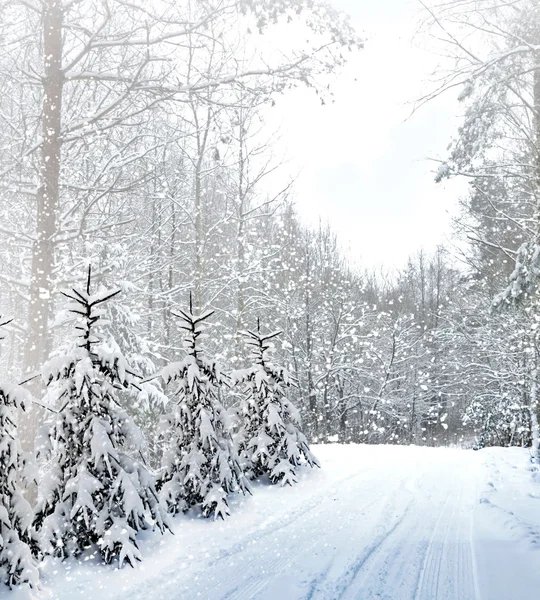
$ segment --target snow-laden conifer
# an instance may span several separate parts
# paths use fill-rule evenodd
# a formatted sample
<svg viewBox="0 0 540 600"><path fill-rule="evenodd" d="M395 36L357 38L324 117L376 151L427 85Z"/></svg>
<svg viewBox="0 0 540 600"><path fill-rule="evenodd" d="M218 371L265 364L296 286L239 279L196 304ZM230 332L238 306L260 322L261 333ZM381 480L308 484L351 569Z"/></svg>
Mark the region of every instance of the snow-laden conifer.
<svg viewBox="0 0 540 600"><path fill-rule="evenodd" d="M79 317L78 337L68 350L50 359L43 368L43 377L49 389L48 396L54 400L58 411L38 452L49 457L45 476L40 484L36 521L41 533L41 545L44 553L64 557L79 554L89 548L97 548L106 563L118 558L120 566L126 561L132 566L141 557L136 540L137 531L153 526L162 531L167 527L165 514L160 505L153 477L133 455L139 445L140 432L118 402L118 391L127 391L135 385L134 375L117 345L112 341L106 342L96 327L103 313L102 305L118 294L119 290L104 290L95 294L90 294L90 269L85 291L74 290L64 295L72 301L69 311Z"/></svg>
<svg viewBox="0 0 540 600"><path fill-rule="evenodd" d="M287 390L293 383L287 370L270 362L268 356L270 341L280 335L280 331L264 335L260 332L259 324L256 332L248 331L244 333L252 350L254 364L250 368L234 371L232 377L234 384L244 384L246 388L239 411L239 431L237 437L237 443L242 464L248 476L253 479L266 475L273 483L292 484L297 481L296 475L298 466L306 463L312 467L320 465L308 446L307 440L302 432L299 412L287 398Z"/></svg>
<svg viewBox="0 0 540 600"><path fill-rule="evenodd" d="M217 361L204 356L201 345L204 323L213 313L208 311L198 316L194 315L190 299L189 312L179 311L180 327L184 333L185 358L164 368L162 374L166 384L174 382L176 386L171 410L164 420L162 430L168 442L163 458L161 484L161 494L170 512L174 514L186 510L195 505L200 505L204 516L224 517L229 514L227 495L234 492L250 490L241 468L233 444L226 412L219 399L219 390L225 380Z"/></svg>
<svg viewBox="0 0 540 600"><path fill-rule="evenodd" d="M0 382L0 575L1 581L11 588L16 585L27 583L34 588L38 586L39 578L37 567L30 548L30 543L33 537L32 528L33 510L23 493L22 485L23 477L28 474L27 469L29 458L22 450L17 434L15 411L26 409L30 401L30 395L19 386L8 382ZM5 321L0 327L10 322Z"/></svg>

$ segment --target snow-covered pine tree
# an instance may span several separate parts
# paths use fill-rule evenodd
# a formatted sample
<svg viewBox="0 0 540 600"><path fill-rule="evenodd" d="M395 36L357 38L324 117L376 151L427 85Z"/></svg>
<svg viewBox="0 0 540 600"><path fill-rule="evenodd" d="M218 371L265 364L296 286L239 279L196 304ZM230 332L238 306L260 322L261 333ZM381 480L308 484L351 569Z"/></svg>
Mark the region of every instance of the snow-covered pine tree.
<svg viewBox="0 0 540 600"><path fill-rule="evenodd" d="M21 473L24 477L28 463L28 456L23 452L17 435L15 411L26 409L30 401L29 393L17 385L7 382L0 382L0 580L11 588L17 585L27 583L34 589L39 583L39 573L29 543L32 538L33 509L24 496L21 486ZM7 325L11 321L4 321L0 327Z"/></svg>
<svg viewBox="0 0 540 600"><path fill-rule="evenodd" d="M241 460L247 474L252 479L267 475L273 483L289 484L296 483L296 470L302 463L306 463L312 467L320 465L310 449L301 428L299 412L287 398L286 391L293 383L287 369L276 366L269 361L268 354L270 347L270 341L280 335L280 331L264 335L260 331L260 325L258 320L256 332L251 331L243 332L252 350L254 362L253 367L233 372L232 379L235 384L246 384L246 392L242 400L239 413L240 427L237 438L237 443Z"/></svg>
<svg viewBox="0 0 540 600"><path fill-rule="evenodd" d="M35 522L40 531L42 552L60 557L75 556L90 548L97 547L104 561L109 564L117 557L121 567L126 560L132 567L141 557L136 540L137 531L153 526L163 532L167 527L166 514L160 504L153 477L139 461L128 455L128 451L137 448L140 432L118 402L118 392L135 387L135 376L115 342L106 343L96 326L103 313L100 306L118 294L119 290L103 290L95 294L90 293L91 272L89 268L86 289L63 294L73 302L68 308L83 321L77 325L78 337L68 350L50 359L43 368L43 377L59 409L38 452L49 457L46 475L40 485Z"/></svg>
<svg viewBox="0 0 540 600"><path fill-rule="evenodd" d="M185 332L184 345L186 356L181 362L170 363L161 373L166 384L176 383L175 398L171 412L164 418L163 427L164 434L169 441L163 457L161 483L161 494L170 512L174 514L200 504L204 515L224 518L229 512L227 497L228 493L249 491L249 485L239 464L231 435L226 412L219 399L219 390L225 379L217 361L205 357L200 343L204 328L204 323L214 312L209 311L197 316L193 314L191 295L189 312L181 310L175 316L181 319L180 328Z"/></svg>

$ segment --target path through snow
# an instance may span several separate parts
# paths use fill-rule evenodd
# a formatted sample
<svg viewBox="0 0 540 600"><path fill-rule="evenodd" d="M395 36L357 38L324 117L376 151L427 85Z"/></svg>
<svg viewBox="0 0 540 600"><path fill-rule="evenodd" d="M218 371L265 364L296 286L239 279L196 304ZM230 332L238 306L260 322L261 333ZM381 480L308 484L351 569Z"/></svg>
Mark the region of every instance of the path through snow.
<svg viewBox="0 0 540 600"><path fill-rule="evenodd" d="M235 498L230 519L223 523L185 517L175 518L175 537L147 534L141 546L145 561L136 569L115 570L101 565L50 562L44 570L45 588L38 598L121 600L334 600L509 600L538 597L540 586L540 483L535 483L528 467L528 452L520 449L488 449L477 452L456 449L378 446L333 445L314 448L324 468L305 472L296 488L256 487L253 498Z"/></svg>

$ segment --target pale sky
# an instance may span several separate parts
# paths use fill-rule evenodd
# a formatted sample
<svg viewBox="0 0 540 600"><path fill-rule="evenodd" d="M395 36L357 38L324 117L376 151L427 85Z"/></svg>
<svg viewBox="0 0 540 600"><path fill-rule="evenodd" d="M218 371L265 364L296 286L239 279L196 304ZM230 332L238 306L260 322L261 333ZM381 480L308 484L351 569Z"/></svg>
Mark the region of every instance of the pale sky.
<svg viewBox="0 0 540 600"><path fill-rule="evenodd" d="M405 0L387 0L379 3L372 0L332 0L335 6L348 12L359 30L366 38L365 50L353 56L345 70L337 75L333 87L335 104L321 106L315 95L307 90L298 90L288 95L280 104L282 115L282 137L294 166L301 170L296 187L297 207L305 221L316 225L320 219L329 222L352 259L362 265L398 267L403 265L408 256L423 248L429 252L446 239L450 231L449 211L455 213L456 197L465 191L464 183L434 184L433 171L438 166L428 158L442 158L458 123L457 116L460 106L454 96L439 99L425 106L408 121L413 101L422 95L437 60L434 56L418 47L420 40L413 41L419 4Z"/></svg>

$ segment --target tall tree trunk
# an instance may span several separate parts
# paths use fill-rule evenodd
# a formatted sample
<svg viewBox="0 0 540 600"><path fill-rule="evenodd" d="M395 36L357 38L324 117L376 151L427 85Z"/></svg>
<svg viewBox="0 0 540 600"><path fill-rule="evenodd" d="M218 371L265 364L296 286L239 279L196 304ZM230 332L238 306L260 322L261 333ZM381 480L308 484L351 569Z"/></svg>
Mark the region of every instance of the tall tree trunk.
<svg viewBox="0 0 540 600"><path fill-rule="evenodd" d="M536 68L534 72L533 97L534 108L535 142L534 154L535 182L534 189L536 205L536 244L540 243L540 51L535 54L536 64ZM535 337L533 350L534 362L531 374L532 382L531 386L530 401L531 434L533 455L535 461L540 461L540 432L538 420L538 354L536 336ZM538 311L538 304L536 304L536 312Z"/></svg>
<svg viewBox="0 0 540 600"><path fill-rule="evenodd" d="M536 200L537 234L540 234L540 196L539 192L540 188L540 51L535 54L536 66L534 71L533 94L534 118L534 125L535 129L534 134L534 142L535 146L534 151L534 173Z"/></svg>
<svg viewBox="0 0 540 600"><path fill-rule="evenodd" d="M203 241L204 237L203 228L202 201L201 171L203 155L201 154L198 162L196 166L194 198L195 202L195 278L194 303L196 311L200 312L202 308L202 289L203 267Z"/></svg>
<svg viewBox="0 0 540 600"><path fill-rule="evenodd" d="M171 231L169 245L169 264L167 285L168 287L166 296L162 294L167 303L163 311L163 315L165 328L165 343L167 348L170 349L173 343L172 336L172 315L169 307L170 299L170 295L175 285L174 268L175 268L174 261L176 249L176 207L174 199L171 199Z"/></svg>
<svg viewBox="0 0 540 600"><path fill-rule="evenodd" d="M237 244L236 267L237 282L236 315L236 348L235 359L239 359L242 353L242 341L240 332L246 328L244 316L246 300L245 279L246 258L245 237L246 233L245 228L246 222L245 209L246 197L247 193L244 189L245 158L244 153L244 120L241 116L239 123L238 172L238 197L237 218L238 222L237 231Z"/></svg>
<svg viewBox="0 0 540 600"><path fill-rule="evenodd" d="M342 378L338 376L336 379L336 389L338 396L338 405L340 409L339 428L339 441L343 443L350 440L347 434L348 422L348 407L344 405L344 388L345 390L344 382Z"/></svg>
<svg viewBox="0 0 540 600"><path fill-rule="evenodd" d="M307 385L309 415L310 421L309 428L315 442L317 441L319 428L317 411L316 392L313 381L313 338L311 314L311 259L308 247L306 254L306 279L305 302L306 349Z"/></svg>
<svg viewBox="0 0 540 600"><path fill-rule="evenodd" d="M534 361L531 373L530 407L531 429L532 455L534 461L538 463L540 460L540 429L538 419L538 358L536 348L534 349Z"/></svg>
<svg viewBox="0 0 540 600"><path fill-rule="evenodd" d="M203 303L204 247L205 237L202 190L203 167L212 120L212 112L210 108L208 109L204 126L201 125L196 106L192 99L191 106L196 130L197 160L195 164L194 185L195 235L195 254L194 307L196 311L201 311Z"/></svg>
<svg viewBox="0 0 540 600"><path fill-rule="evenodd" d="M62 27L63 15L61 0L42 0L43 58L44 73L43 80L43 103L40 183L36 197L36 234L32 256L27 339L25 347L24 360L25 371L30 374L39 370L48 353L48 325L52 294L52 283L59 198L59 187L61 152L61 120L63 83L62 60ZM30 411L23 423L23 441L27 444L31 444L36 432L38 415L35 410ZM39 378L34 383L34 394L39 392Z"/></svg>

